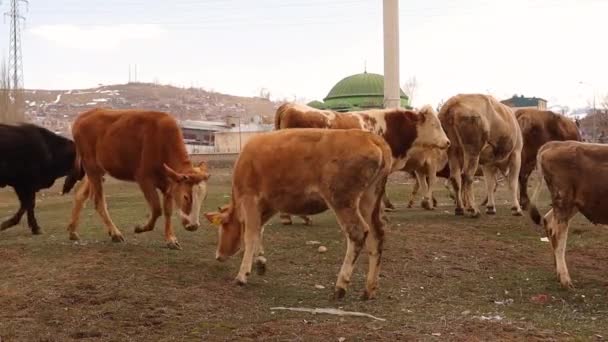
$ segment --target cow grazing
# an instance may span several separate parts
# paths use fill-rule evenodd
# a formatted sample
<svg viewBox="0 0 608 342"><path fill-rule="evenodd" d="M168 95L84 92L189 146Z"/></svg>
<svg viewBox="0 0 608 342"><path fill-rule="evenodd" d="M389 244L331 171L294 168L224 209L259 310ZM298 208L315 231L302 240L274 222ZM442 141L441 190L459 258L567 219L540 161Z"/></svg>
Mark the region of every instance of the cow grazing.
<svg viewBox="0 0 608 342"><path fill-rule="evenodd" d="M533 109L519 109L515 113L518 122L523 136L523 148L521 158L521 168L519 176L520 202L523 208L526 209L529 203L529 199L527 189L528 179L536 165L538 150L546 143L550 141L561 141L568 140L581 141L582 139L577 126L575 122L565 116L549 111L545 111Z"/></svg>
<svg viewBox="0 0 608 342"><path fill-rule="evenodd" d="M236 278L238 284L245 284L251 271L254 255L259 270L265 270L262 242L263 225L278 212L296 215L310 215L322 213L329 208L333 210L342 229L347 238L347 251L336 284L335 298L342 298L350 281L355 262L364 244L369 254L369 266L364 298L373 298L376 292L384 235L381 208L385 184L393 162L389 146L379 136L360 130L291 129L264 133L253 138L246 144L236 162L233 174L231 203L219 211L204 214L209 221L220 226L216 259L222 262L239 251L244 239L244 253L240 269Z"/></svg>
<svg viewBox="0 0 608 342"><path fill-rule="evenodd" d="M541 175L530 205L530 216L537 225L541 225L541 217L536 205L539 193L544 179L549 190L551 197L551 208L542 219L542 224L549 239L554 256L554 262L558 279L562 286L569 288L573 287L566 263L565 255L569 223L579 211L590 221L595 224L608 224L608 203L605 196L608 191L608 185L605 181L608 177L608 145L587 143L572 141L552 141L544 145L539 149L537 157L537 167Z"/></svg>
<svg viewBox="0 0 608 342"><path fill-rule="evenodd" d="M522 215L522 210L519 204L518 195L518 177L521 166L521 152L523 144L520 128L511 109L491 96L479 94L460 94L449 99L440 110L439 118L452 144L448 150L448 161L451 174L451 179L456 195L456 202L455 215L464 215L463 202L473 217L479 217L479 211L475 202L473 191L473 177L479 167L481 167L486 183L488 197L487 214L495 214L495 207L494 190L496 186L496 176L497 170L507 175L508 183L511 191L513 204L512 211L514 215Z"/></svg>
<svg viewBox="0 0 608 342"><path fill-rule="evenodd" d="M435 148L445 150L451 144L442 128L436 113L431 106L425 106L417 112L403 109L375 109L363 111L340 113L327 110L320 110L304 105L289 103L284 103L277 109L275 117L275 129L300 128L358 129L371 132L383 137L391 149L394 162L391 171L397 171L403 168L410 157L410 151L416 147L417 151ZM280 215L284 224L290 224L291 220L288 215ZM385 195L384 201L387 208L395 208Z"/></svg>
<svg viewBox="0 0 608 342"><path fill-rule="evenodd" d="M31 124L8 125L0 123L0 187L11 186L17 194L20 204L18 211L10 218L0 224L0 230L5 230L18 224L22 217L27 211L27 218L32 234L40 234L41 230L35 217L36 194L39 190L51 187L57 178L67 176L64 183L64 191L70 189L81 176L77 174L74 168L75 150L73 141L56 134L44 128Z"/></svg>
<svg viewBox="0 0 608 342"><path fill-rule="evenodd" d="M151 209L151 215L145 226L135 226L135 234L153 230L157 219L161 214L161 207L157 189L163 193L163 212L165 217L165 239L169 248L181 249L172 227L171 218L174 203L179 208L183 226L191 232L199 228L199 209L206 192L205 183L209 177L205 163L196 168L188 158L181 131L173 117L167 113L139 110L92 109L79 115L73 124L72 129L77 152L78 165L82 165L87 176L76 193L71 221L68 227L71 240L78 240L77 227L80 214L85 201L92 196L95 207L113 241L118 242L125 240L110 218L103 193L102 180L105 173L119 180L136 182L142 191Z"/></svg>

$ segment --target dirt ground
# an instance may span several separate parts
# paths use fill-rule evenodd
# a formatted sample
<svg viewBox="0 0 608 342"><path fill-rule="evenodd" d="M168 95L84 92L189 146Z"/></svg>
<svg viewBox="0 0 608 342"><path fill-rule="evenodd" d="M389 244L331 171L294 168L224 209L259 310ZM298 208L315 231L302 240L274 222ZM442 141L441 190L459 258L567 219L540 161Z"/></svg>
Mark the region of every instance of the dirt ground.
<svg viewBox="0 0 608 342"><path fill-rule="evenodd" d="M608 230L602 226L594 226L579 215L572 224L568 243L567 260L576 290L562 290L555 277L548 243L542 241L527 217L511 217L505 184L500 185L498 215L473 219L453 216L453 205L441 183L435 189L441 206L435 211L404 208L412 184L401 176L391 178L389 195L399 209L388 214L387 241L383 257L378 298L370 301L360 301L368 259L363 253L356 266L352 283L343 301L331 300L334 283L345 252L345 241L331 211L313 217L313 226L305 227L296 217L294 226L282 226L275 217L268 226L264 235L268 270L264 276L252 275L247 286L239 287L233 284L240 262L240 254L222 264L214 259L217 232L206 223L196 232L187 232L174 220L183 251L176 251L165 248L160 221L154 231L136 235L132 228L145 219L147 212L143 197L135 185L110 180L105 183L110 214L125 236L126 243L113 243L105 233L100 220L90 205L84 210L80 228L81 242L68 241L66 229L73 195L58 196L62 180L38 197L37 216L45 234L33 237L24 224L0 233L0 341L405 341L409 340L448 341L486 341L505 340L554 341L603 340L608 338ZM213 209L227 201L230 188L230 170L213 170L205 209ZM385 319L381 321L369 318L273 310L274 307L336 308L367 313ZM16 210L17 202L12 189L0 189L0 217L4 219ZM322 254L317 251L318 246L305 243L312 240L320 241L329 250ZM475 185L481 194L485 186L481 182ZM547 190L541 204L546 211Z"/></svg>

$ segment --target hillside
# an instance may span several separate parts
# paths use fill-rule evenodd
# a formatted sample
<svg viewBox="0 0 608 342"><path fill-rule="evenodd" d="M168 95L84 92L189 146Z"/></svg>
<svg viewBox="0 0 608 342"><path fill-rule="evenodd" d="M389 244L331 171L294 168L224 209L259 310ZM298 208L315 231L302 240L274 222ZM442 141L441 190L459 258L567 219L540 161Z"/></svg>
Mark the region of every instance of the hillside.
<svg viewBox="0 0 608 342"><path fill-rule="evenodd" d="M101 86L96 88L73 90L26 90L25 94L26 108L26 115L28 120L65 134L69 136L69 127L75 116L84 111L96 107L127 108L138 108L165 111L170 113L180 120L203 120L222 121L229 116L240 116L244 123L256 116L261 116L264 122L271 122L275 111L279 104L264 98L254 97L240 97L206 91L198 88L179 88L171 86L145 83L129 83L125 84Z"/></svg>

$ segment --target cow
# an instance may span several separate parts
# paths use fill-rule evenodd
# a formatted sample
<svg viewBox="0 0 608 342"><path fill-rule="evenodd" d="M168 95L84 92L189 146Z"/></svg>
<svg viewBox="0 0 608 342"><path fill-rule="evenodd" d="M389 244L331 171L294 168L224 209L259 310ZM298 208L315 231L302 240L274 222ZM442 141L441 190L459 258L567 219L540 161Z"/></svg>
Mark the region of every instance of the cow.
<svg viewBox="0 0 608 342"><path fill-rule="evenodd" d="M608 186L604 180L608 177L608 146L603 144L597 144L574 141L553 141L545 144L538 150L537 159L537 169L541 175L531 201L529 215L536 224L540 226L541 222L547 236L549 238L558 280L564 288L574 288L566 264L565 255L568 231L571 219L579 212L594 224L608 224L608 203L606 197ZM543 182L547 184L551 197L551 208L542 219L536 204Z"/></svg>
<svg viewBox="0 0 608 342"><path fill-rule="evenodd" d="M23 215L27 212L27 222L32 234L36 235L43 233L35 217L36 195L39 190L50 188L58 178L66 176L64 183L64 192L69 190L81 177L74 168L75 154L75 147L73 141L37 125L26 123L21 123L16 125L0 124L0 188L7 186L12 187L17 195L20 205L18 211L11 217L0 224L0 230L5 230L16 225L20 222Z"/></svg>
<svg viewBox="0 0 608 342"><path fill-rule="evenodd" d="M512 214L520 217L522 213L518 197L518 177L521 166L521 153L523 146L523 141L521 131L513 112L510 108L489 95L477 94L460 94L450 98L442 107L439 113L439 118L445 131L452 144L448 150L448 162L450 170L450 178L456 194L456 202L455 215L464 215L463 202L472 217L479 217L479 210L475 202L472 185L474 175L480 166L485 179L488 197L488 201L486 213L492 215L496 213L494 193L497 170L506 175L512 198Z"/></svg>
<svg viewBox="0 0 608 342"><path fill-rule="evenodd" d="M550 141L562 141L567 140L582 141L582 138L575 122L564 116L551 111L532 109L519 109L515 113L518 122L523 136L523 148L521 156L521 168L519 176L520 202L524 210L528 208L529 200L527 189L529 177L536 165L538 150L546 143Z"/></svg>
<svg viewBox="0 0 608 342"><path fill-rule="evenodd" d="M443 130L435 112L431 106L425 106L417 112L400 108L384 109L375 109L342 113L326 110L320 110L304 105L292 103L284 103L277 110L275 116L275 130L298 128L354 129L358 129L371 132L383 137L391 149L394 162L391 171L397 171L403 168L410 157L410 152L412 148L426 149L430 148L447 149L450 143ZM289 215L282 214L281 219L284 224L292 224ZM385 195L384 201L387 208L394 209L392 204ZM305 222L310 223L309 218Z"/></svg>
<svg viewBox="0 0 608 342"><path fill-rule="evenodd" d="M344 297L357 257L365 244L368 252L369 262L366 287L362 298L375 298L384 237L384 224L381 219L382 201L386 181L393 163L390 148L382 138L374 134L357 129L341 130L315 129L310 128L273 131L253 137L243 148L234 166L232 185L232 195L229 204L218 211L205 213L205 217L219 228L216 256L217 261L224 261L244 247L243 259L235 282L240 285L246 284L255 256L258 273L266 269L266 260L263 256L262 237L263 225L278 212L296 215L315 215L332 208L347 239L347 251L335 287L335 298L340 299Z"/></svg>
<svg viewBox="0 0 608 342"><path fill-rule="evenodd" d="M410 156L402 170L406 172L415 179L415 183L407 207L412 208L418 191L422 188L423 198L421 205L425 210L432 210L437 206L437 202L432 193L432 186L435 184L437 176L444 176L441 172L447 167L447 154L445 150L434 148L423 148L413 147L410 152ZM432 200L432 205L429 201Z"/></svg>
<svg viewBox="0 0 608 342"><path fill-rule="evenodd" d="M184 228L189 231L196 231L199 226L199 209L204 196L201 192L210 176L204 162L195 167L189 159L181 131L175 119L169 113L134 109L124 110L97 108L81 113L72 124L72 131L76 147L77 156L76 167L81 166L87 176L76 192L71 220L68 226L69 238L73 240L79 240L77 230L80 213L86 200L91 197L107 231L113 242L124 242L122 234L114 224L108 213L102 185L103 176L107 174L119 180L134 182L138 184L151 210L151 216L145 225L135 225L135 234L153 230L157 219L161 214L161 207L157 189L163 193L163 203L162 212L165 218L165 239L168 247L172 249L182 249L172 229L171 218L174 204L178 207Z"/></svg>

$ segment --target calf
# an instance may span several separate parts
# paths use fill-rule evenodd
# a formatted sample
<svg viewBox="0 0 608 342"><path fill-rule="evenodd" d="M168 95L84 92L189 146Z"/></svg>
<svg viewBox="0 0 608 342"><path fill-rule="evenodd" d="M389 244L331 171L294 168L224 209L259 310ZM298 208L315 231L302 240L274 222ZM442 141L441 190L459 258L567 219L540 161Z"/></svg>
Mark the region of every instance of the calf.
<svg viewBox="0 0 608 342"><path fill-rule="evenodd" d="M573 217L580 211L590 221L595 224L608 224L608 203L605 196L608 191L608 185L605 181L608 177L608 146L603 144L596 144L571 141L552 141L544 145L539 149L537 157L537 167L541 175L530 205L530 216L537 225L541 225L541 220L546 233L550 240L558 280L565 288L573 288L565 259L565 255L569 224ZM538 210L536 204L544 179L551 195L551 208L542 219Z"/></svg>
<svg viewBox="0 0 608 342"><path fill-rule="evenodd" d="M393 172L402 169L411 155L412 148L416 148L420 151L434 148L442 150L449 148L450 142L442 128L436 113L431 106L425 106L417 112L403 109L375 109L363 111L340 113L327 110L320 110L304 105L289 103L285 103L278 108L275 117L275 129L300 128L358 129L374 133L385 139L391 150L394 161L391 170ZM290 224L291 220L288 215L281 215L284 224ZM387 208L395 208L385 195L384 201Z"/></svg>
<svg viewBox="0 0 608 342"><path fill-rule="evenodd" d="M163 211L165 218L165 240L169 248L181 249L173 231L171 220L174 204L179 208L183 226L191 232L199 228L199 209L205 195L201 190L209 177L205 163L196 168L189 159L181 131L173 117L167 113L141 110L114 110L97 108L90 110L79 115L73 124L72 129L77 151L77 166L82 165L86 174L86 179L77 191L70 223L68 227L71 240L79 240L77 231L79 216L85 202L89 197L93 198L97 212L101 217L108 233L115 242L125 241L122 234L114 224L109 215L103 193L102 180L106 173L119 180L136 182L142 191L151 209L151 216L145 225L135 227L135 233L151 231L161 214L161 207L157 189L163 193Z"/></svg>
<svg viewBox="0 0 608 342"><path fill-rule="evenodd" d="M230 204L219 211L204 214L209 221L220 226L216 259L222 261L235 254L244 242L244 252L240 270L236 278L237 284L245 284L252 268L253 258L257 255L256 265L265 270L262 243L263 225L278 212L296 215L314 215L332 208L347 239L347 251L335 286L335 298L342 298L350 281L355 262L364 244L369 254L369 267L364 298L373 298L376 292L384 235L383 223L381 219L381 205L385 184L393 162L389 146L377 135L358 130L291 129L264 133L253 138L246 144L235 163Z"/></svg>
<svg viewBox="0 0 608 342"><path fill-rule="evenodd" d="M27 218L32 234L41 234L41 229L35 217L36 194L39 190L51 187L57 178L67 176L64 183L64 192L68 192L78 179L82 178L81 174L77 173L74 167L75 155L75 149L73 141L56 134L44 128L31 124L10 125L0 124L0 187L11 186L17 194L20 204L18 211L10 218L0 224L0 230L5 230L18 224L22 217L27 211Z"/></svg>
<svg viewBox="0 0 608 342"><path fill-rule="evenodd" d="M448 151L448 161L451 174L450 177L456 193L456 202L455 215L464 215L463 204L465 204L472 217L479 217L479 211L474 199L473 186L473 177L480 165L483 172L486 183L488 197L487 214L495 214L495 199L494 192L496 185L496 176L497 170L507 175L508 182L512 195L512 211L514 215L522 215L522 210L519 204L518 193L518 177L521 166L521 152L523 145L521 130L511 109L491 96L479 94L460 94L449 99L440 110L439 118L452 144Z"/></svg>

